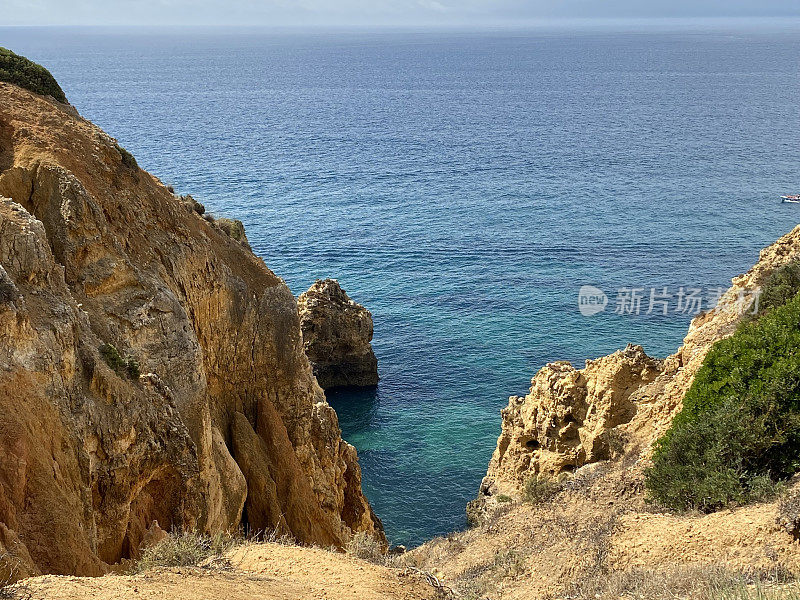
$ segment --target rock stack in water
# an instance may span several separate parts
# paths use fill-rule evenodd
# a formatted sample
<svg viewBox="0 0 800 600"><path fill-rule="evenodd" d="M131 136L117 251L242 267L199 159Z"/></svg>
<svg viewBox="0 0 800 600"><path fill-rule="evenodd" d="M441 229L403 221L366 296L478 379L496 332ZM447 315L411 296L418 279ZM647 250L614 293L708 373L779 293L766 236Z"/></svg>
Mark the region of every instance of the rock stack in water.
<svg viewBox="0 0 800 600"><path fill-rule="evenodd" d="M335 279L317 280L309 290L300 296L298 304L305 351L310 361L320 386L325 389L348 386L372 386L378 383L377 359L370 344L373 336L373 322L371 313L364 307L352 301Z"/></svg>

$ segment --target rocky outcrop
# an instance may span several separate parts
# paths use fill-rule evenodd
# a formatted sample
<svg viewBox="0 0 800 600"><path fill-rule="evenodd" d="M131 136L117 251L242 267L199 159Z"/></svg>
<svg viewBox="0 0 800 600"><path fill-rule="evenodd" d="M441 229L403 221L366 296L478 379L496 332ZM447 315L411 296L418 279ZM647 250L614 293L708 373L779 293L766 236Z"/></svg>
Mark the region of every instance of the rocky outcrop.
<svg viewBox="0 0 800 600"><path fill-rule="evenodd" d="M586 464L610 458L610 450L616 445L618 456L647 458L656 439L668 429L708 351L714 343L732 334L745 313L750 310L758 289L776 268L800 257L800 226L761 252L759 260L749 272L733 279L731 288L722 296L714 309L699 315L693 320L682 347L664 361L657 361L646 356L640 346L632 346L608 356L587 362L585 369L576 370L568 363L550 363L533 378L529 395L523 397L512 397L507 408L502 411L502 432L481 487L480 500L499 493L516 495L526 479L533 474L557 476Z"/></svg>
<svg viewBox="0 0 800 600"><path fill-rule="evenodd" d="M661 363L647 356L641 347L629 345L626 349L596 360L587 361L584 369L577 370L568 362L550 363L540 370L533 379L529 394L525 397L511 397L507 408L502 411L502 432L490 465L490 473L497 480L520 484L532 474L542 474L550 477L572 472L585 464L610 458L615 445L619 443L614 435L616 427L630 421L637 410L630 394L656 378L661 371Z"/></svg>
<svg viewBox="0 0 800 600"><path fill-rule="evenodd" d="M650 358L636 345L590 362L579 371L567 363L552 363L539 370L526 397L513 397L502 413L502 432L477 498L466 509L473 527L429 542L410 551L403 559L446 580L457 592L495 598L613 598L641 596L696 597L721 581L720 574L732 581L750 581L751 573L800 573L797 539L800 521L800 482L796 476L781 499L709 513L674 513L648 501L644 480L654 442L667 431L710 348L734 332L751 306L757 290L778 267L800 259L800 230L799 226L762 252L758 262L749 272L736 278L713 310L695 317L681 348L662 362Z"/></svg>
<svg viewBox="0 0 800 600"><path fill-rule="evenodd" d="M371 313L364 307L351 300L335 279L317 280L309 290L299 297L298 304L305 351L311 363L319 384L325 389L344 386L372 386L378 383L377 359L371 346L373 334L373 322Z"/></svg>
<svg viewBox="0 0 800 600"><path fill-rule="evenodd" d="M296 302L286 285L241 243L186 206L155 178L131 165L112 138L59 104L8 84L0 84L0 231L0 556L19 573L102 574L110 564L135 556L155 520L160 528L222 532L249 525L257 529L278 526L304 543L344 546L354 531L368 531L384 541L382 527L360 490L360 473L355 450L341 439L336 413L327 404L304 353ZM119 351L119 362L105 349L112 345Z"/></svg>

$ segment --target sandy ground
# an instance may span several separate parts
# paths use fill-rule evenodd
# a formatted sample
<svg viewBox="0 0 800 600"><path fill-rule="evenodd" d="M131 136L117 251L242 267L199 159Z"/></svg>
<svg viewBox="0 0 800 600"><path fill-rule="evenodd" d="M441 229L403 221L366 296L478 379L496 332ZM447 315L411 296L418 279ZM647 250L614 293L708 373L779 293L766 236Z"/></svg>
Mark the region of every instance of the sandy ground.
<svg viewBox="0 0 800 600"><path fill-rule="evenodd" d="M649 511L641 497L619 503L618 472L600 478L588 487L561 495L542 505L510 504L481 526L433 540L407 554L404 561L438 576L448 585L470 597L510 600L539 600L544 597L585 597L575 590L598 587L601 592L616 577L649 570L659 573L681 571L702 573L704 569L722 569L736 573L768 576L772 573L800 574L800 545L778 523L779 503L758 504L706 515L697 514L679 515Z"/></svg>
<svg viewBox="0 0 800 600"><path fill-rule="evenodd" d="M217 560L213 568L187 568L159 569L138 575L112 575L96 578L84 578L49 575L26 580L12 589L18 598L58 600L88 599L107 600L137 599L146 600L197 600L201 599L228 600L423 600L435 598L436 592L421 576L401 570L384 568L346 555L318 549L270 544L253 544L235 550L222 561Z"/></svg>

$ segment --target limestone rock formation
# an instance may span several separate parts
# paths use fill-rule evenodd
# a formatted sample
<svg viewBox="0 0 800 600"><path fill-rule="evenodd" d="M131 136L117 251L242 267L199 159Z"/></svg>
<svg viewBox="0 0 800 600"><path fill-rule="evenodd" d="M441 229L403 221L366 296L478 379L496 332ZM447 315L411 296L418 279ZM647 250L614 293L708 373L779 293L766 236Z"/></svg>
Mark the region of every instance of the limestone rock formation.
<svg viewBox="0 0 800 600"><path fill-rule="evenodd" d="M716 307L694 318L681 349L663 361L656 361L646 356L640 347L632 346L600 359L588 361L585 369L578 371L567 363L550 363L533 378L530 393L523 398L512 397L507 408L502 411L502 431L481 488L481 497L518 493L523 482L532 474L557 475L585 464L609 458L609 442L621 446L619 454L647 458L656 439L668 429L708 351L714 343L732 334L744 315L748 311L759 287L776 268L800 257L800 226L761 252L759 260L749 272L732 279L732 286L720 299Z"/></svg>
<svg viewBox="0 0 800 600"><path fill-rule="evenodd" d="M298 306L305 350L320 385L325 389L343 386L372 386L378 383L377 359L371 346L373 334L373 322L371 313L364 307L351 300L335 279L317 280L298 300Z"/></svg>
<svg viewBox="0 0 800 600"><path fill-rule="evenodd" d="M584 464L610 458L616 441L613 434L616 427L631 420L637 410L630 395L642 386L653 381L661 371L661 363L647 356L641 347L630 345L623 350L599 359L587 361L585 369L577 370L568 362L550 363L540 370L533 379L529 394L525 397L511 397L507 408L502 411L502 432L490 466L490 472L496 479L520 483L533 474L556 476L565 472L572 472Z"/></svg>
<svg viewBox="0 0 800 600"><path fill-rule="evenodd" d="M6 559L0 567L20 574L51 573L98 575L123 558L134 557L152 527L220 532L250 525L259 528L278 525L304 543L343 546L354 531L367 531L384 540L381 526L362 493L356 451L341 439L336 413L327 404L304 353L296 302L286 285L241 243L184 206L155 178L125 159L114 139L58 103L9 84L0 84L0 213L0 555ZM109 344L120 351L116 356L99 350Z"/></svg>

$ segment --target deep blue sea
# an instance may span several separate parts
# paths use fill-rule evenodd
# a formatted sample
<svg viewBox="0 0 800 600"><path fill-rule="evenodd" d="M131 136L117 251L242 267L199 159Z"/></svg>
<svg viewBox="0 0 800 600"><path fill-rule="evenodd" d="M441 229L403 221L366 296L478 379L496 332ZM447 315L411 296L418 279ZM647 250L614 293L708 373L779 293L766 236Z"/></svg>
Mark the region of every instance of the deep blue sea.
<svg viewBox="0 0 800 600"><path fill-rule="evenodd" d="M474 497L499 433L500 412L510 394L524 394L535 371L554 358L581 362L635 342L657 357L676 350L691 318L677 307L679 288L699 288L706 302L757 259L757 251L800 222L800 205L780 204L779 195L800 192L800 27L697 26L546 29L523 31L341 31L0 29L0 43L49 67L80 112L120 140L143 166L183 193L191 193L216 214L242 219L254 250L299 295L317 278L337 277L350 295L373 311L381 381L376 390L329 393L347 439L359 449L366 491L394 543L413 544L464 526L464 504ZM607 311L587 318L578 311L578 288L590 283L608 294ZM621 288L642 288L639 314L614 314ZM669 315L647 313L652 287L660 298L666 288Z"/></svg>

